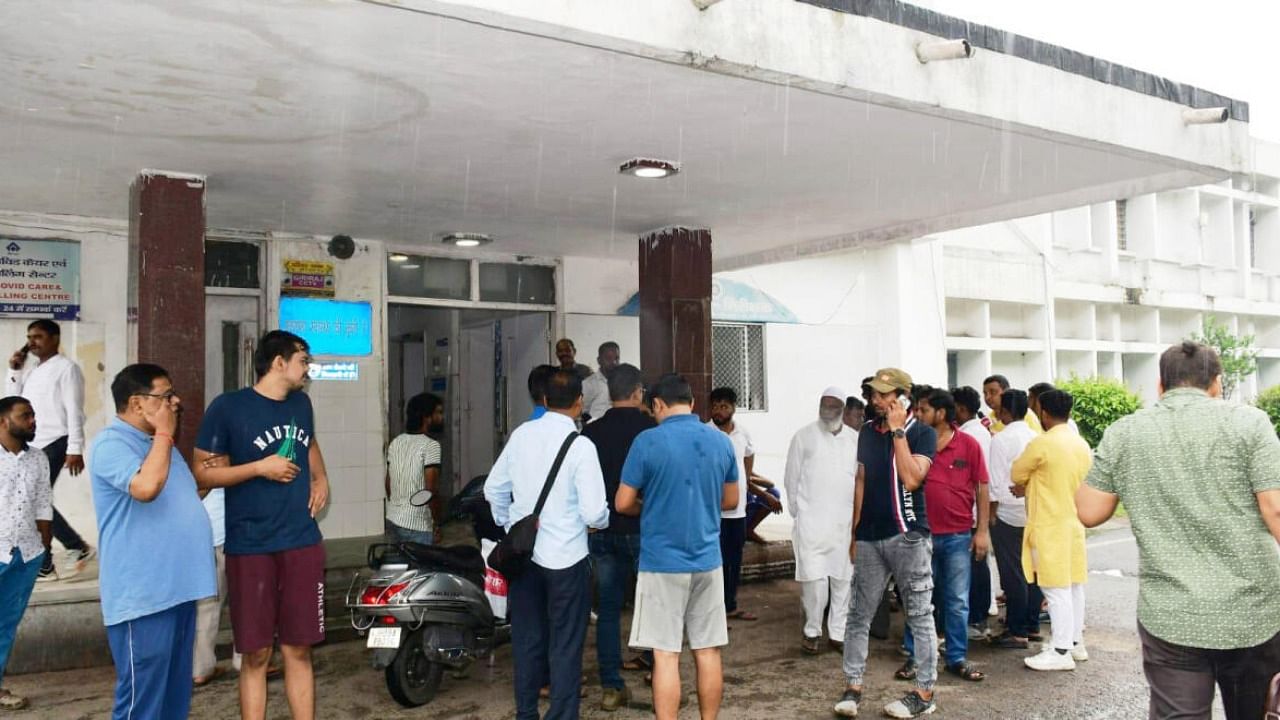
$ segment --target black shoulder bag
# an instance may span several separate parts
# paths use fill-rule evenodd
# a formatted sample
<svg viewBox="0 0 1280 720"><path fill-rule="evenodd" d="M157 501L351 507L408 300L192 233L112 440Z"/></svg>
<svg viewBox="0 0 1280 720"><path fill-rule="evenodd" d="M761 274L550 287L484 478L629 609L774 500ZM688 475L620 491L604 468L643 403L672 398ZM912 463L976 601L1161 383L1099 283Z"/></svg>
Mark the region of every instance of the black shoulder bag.
<svg viewBox="0 0 1280 720"><path fill-rule="evenodd" d="M569 449L578 436L578 432L572 432L565 440L560 449L547 476L533 512L515 523L507 533L505 538L498 543L490 553L488 560L489 565L509 580L520 577L531 562L538 529L538 518Z"/></svg>

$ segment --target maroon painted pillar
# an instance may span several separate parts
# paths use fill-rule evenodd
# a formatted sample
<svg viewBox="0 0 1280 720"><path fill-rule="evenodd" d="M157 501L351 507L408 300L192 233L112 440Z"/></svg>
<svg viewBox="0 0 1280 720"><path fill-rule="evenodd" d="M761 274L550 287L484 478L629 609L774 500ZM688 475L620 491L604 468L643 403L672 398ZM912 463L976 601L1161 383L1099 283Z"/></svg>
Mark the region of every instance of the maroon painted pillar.
<svg viewBox="0 0 1280 720"><path fill-rule="evenodd" d="M159 364L167 370L176 392L183 400L183 411L177 446L188 460L203 413L205 367L205 302L204 287L205 183L203 177L150 171L139 174L130 187L128 290L130 330L129 361Z"/></svg>
<svg viewBox="0 0 1280 720"><path fill-rule="evenodd" d="M664 373L675 372L684 376L692 386L696 410L705 420L708 412L708 396L712 384L711 339L711 290L712 268L711 237L708 230L669 226L641 237L639 243L640 348L641 366L647 383L655 381Z"/></svg>

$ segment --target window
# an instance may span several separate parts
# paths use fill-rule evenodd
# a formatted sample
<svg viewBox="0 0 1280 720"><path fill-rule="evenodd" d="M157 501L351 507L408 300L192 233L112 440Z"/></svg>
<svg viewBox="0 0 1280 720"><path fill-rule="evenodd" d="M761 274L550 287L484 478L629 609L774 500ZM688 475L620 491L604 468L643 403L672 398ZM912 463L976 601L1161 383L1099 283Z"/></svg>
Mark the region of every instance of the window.
<svg viewBox="0 0 1280 720"><path fill-rule="evenodd" d="M260 288L259 277L259 247L256 243L228 241L207 240L205 244L205 266L204 283L206 287L219 287L256 289Z"/></svg>
<svg viewBox="0 0 1280 720"><path fill-rule="evenodd" d="M388 291L389 295L456 300L471 300L471 280L470 261L466 260L392 253L388 255L387 264Z"/></svg>
<svg viewBox="0 0 1280 720"><path fill-rule="evenodd" d="M764 351L764 328L763 324L712 323L712 341L713 387L729 387L735 390L738 396L737 408L741 410L762 411L767 410Z"/></svg>
<svg viewBox="0 0 1280 720"><path fill-rule="evenodd" d="M480 263L479 274L480 301L485 302L494 302L551 305L555 303L554 268L550 266L502 263Z"/></svg>
<svg viewBox="0 0 1280 720"><path fill-rule="evenodd" d="M1118 251L1128 251L1127 230L1127 200L1122 199L1115 202L1116 212L1117 244Z"/></svg>

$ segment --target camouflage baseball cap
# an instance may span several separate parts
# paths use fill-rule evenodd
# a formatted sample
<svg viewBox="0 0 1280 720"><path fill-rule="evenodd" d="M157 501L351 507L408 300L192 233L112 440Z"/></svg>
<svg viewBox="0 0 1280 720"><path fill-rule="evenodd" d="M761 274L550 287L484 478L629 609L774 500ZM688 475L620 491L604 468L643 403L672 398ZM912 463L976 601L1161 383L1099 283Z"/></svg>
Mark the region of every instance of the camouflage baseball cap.
<svg viewBox="0 0 1280 720"><path fill-rule="evenodd" d="M874 376L868 384L874 390L881 393L888 393L898 390L909 392L912 386L912 379L905 371L895 368L884 368L877 371Z"/></svg>

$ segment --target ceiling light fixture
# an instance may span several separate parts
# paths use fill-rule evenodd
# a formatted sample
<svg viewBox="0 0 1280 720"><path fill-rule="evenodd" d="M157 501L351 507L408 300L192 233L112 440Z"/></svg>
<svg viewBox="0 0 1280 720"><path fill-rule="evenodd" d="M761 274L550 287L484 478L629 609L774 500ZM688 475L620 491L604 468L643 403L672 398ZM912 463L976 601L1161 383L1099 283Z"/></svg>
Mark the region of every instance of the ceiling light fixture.
<svg viewBox="0 0 1280 720"><path fill-rule="evenodd" d="M451 232L442 236L441 241L446 244L451 244L456 247L465 248L473 248L485 244L491 243L494 239L490 236L482 233L458 232Z"/></svg>
<svg viewBox="0 0 1280 720"><path fill-rule="evenodd" d="M666 178L680 173L680 164L663 160L644 158L634 158L622 164L619 168L619 173L632 175L639 178L652 179Z"/></svg>
<svg viewBox="0 0 1280 720"><path fill-rule="evenodd" d="M416 263L408 263L398 266L403 269L417 269L421 267L421 265Z"/></svg>
<svg viewBox="0 0 1280 720"><path fill-rule="evenodd" d="M397 263L403 263L409 261L409 256L405 254L399 253L393 253L388 256L389 261Z"/></svg>

